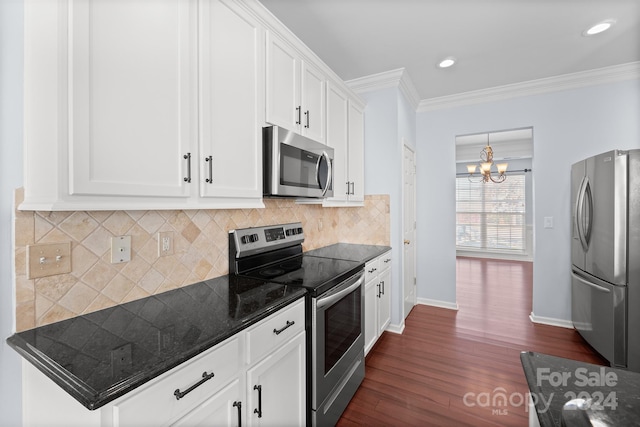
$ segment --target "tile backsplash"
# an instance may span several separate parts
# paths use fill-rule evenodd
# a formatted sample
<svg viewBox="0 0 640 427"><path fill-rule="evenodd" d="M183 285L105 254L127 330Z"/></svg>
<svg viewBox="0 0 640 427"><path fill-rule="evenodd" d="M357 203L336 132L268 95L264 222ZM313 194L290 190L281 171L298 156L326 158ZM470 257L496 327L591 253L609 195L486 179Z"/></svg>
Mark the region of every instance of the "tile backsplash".
<svg viewBox="0 0 640 427"><path fill-rule="evenodd" d="M324 208L319 205L303 205L287 199L265 199L265 209L210 210L36 212L15 211L16 327L18 332L44 325L227 274L228 270L228 231L237 228L302 221L305 232L304 251L339 242L390 245L389 195L371 195L365 197L364 207L340 208ZM71 272L37 279L28 279L26 269L27 246L38 243L58 243L72 241ZM131 235L132 256L130 262L111 265L110 244L111 236ZM174 243L174 254L158 257L158 232L172 231ZM16 207L21 202L23 191L19 188L16 192Z"/></svg>

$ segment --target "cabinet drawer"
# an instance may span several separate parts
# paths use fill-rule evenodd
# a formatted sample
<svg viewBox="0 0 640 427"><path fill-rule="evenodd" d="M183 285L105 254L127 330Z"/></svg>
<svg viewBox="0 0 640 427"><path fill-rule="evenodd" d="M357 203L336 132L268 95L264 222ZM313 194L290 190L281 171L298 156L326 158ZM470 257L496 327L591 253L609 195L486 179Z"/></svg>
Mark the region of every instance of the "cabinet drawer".
<svg viewBox="0 0 640 427"><path fill-rule="evenodd" d="M370 280L374 278L379 274L380 268L379 262L380 258L379 257L370 261L365 264L365 283L368 283Z"/></svg>
<svg viewBox="0 0 640 427"><path fill-rule="evenodd" d="M140 391L134 391L113 406L114 427L121 427L143 425L150 425L159 426L166 425L179 417L183 416L227 383L234 377L238 375L241 357L239 338L233 337L226 341L164 374L147 386L141 387ZM174 394L176 390L183 392L201 382L203 382L178 400ZM215 375L206 381L203 376L204 372Z"/></svg>
<svg viewBox="0 0 640 427"><path fill-rule="evenodd" d="M248 350L247 355L249 364L253 364L267 354L277 347L285 343L290 339L305 329L305 312L304 299L302 299L291 306L272 315L247 331L247 346Z"/></svg>
<svg viewBox="0 0 640 427"><path fill-rule="evenodd" d="M392 263L391 251L390 251L386 253L377 258L379 261L379 271L381 272L386 270L390 268Z"/></svg>

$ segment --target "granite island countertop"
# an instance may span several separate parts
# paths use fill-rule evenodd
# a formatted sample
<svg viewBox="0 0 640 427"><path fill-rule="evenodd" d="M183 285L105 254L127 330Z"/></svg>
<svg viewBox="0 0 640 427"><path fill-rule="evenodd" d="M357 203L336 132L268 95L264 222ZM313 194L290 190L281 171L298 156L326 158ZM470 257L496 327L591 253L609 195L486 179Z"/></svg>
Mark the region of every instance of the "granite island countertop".
<svg viewBox="0 0 640 427"><path fill-rule="evenodd" d="M9 345L88 409L95 410L210 348L304 296L305 289L233 276L222 276L106 309L14 334L6 340ZM114 352L129 362L115 369L112 363Z"/></svg>
<svg viewBox="0 0 640 427"><path fill-rule="evenodd" d="M598 425L603 427L614 426L640 426L640 374L622 369L613 368L532 352L522 352L520 358L532 398L534 402L540 427L556 427L565 426L569 427ZM563 408L566 402L575 399L591 399L586 408L566 411L563 425Z"/></svg>

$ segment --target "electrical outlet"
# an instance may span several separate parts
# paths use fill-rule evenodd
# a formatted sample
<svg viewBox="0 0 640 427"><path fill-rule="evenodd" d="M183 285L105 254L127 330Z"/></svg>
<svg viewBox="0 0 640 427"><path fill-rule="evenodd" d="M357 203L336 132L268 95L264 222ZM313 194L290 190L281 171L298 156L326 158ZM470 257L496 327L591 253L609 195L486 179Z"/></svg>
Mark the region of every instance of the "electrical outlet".
<svg viewBox="0 0 640 427"><path fill-rule="evenodd" d="M131 236L120 236L116 237L111 237L111 263L113 264L127 262L131 261Z"/></svg>
<svg viewBox="0 0 640 427"><path fill-rule="evenodd" d="M117 379L125 376L132 372L132 347L131 343L128 343L116 348L111 351L111 357L112 377Z"/></svg>
<svg viewBox="0 0 640 427"><path fill-rule="evenodd" d="M164 232L158 232L158 256L163 256L172 255L174 252L174 233L171 231Z"/></svg>

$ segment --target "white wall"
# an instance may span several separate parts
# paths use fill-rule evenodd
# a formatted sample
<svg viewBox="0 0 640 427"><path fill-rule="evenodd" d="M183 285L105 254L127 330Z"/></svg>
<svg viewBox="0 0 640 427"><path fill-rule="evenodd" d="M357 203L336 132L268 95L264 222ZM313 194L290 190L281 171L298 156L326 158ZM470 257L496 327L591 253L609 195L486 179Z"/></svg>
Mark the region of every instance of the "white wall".
<svg viewBox="0 0 640 427"><path fill-rule="evenodd" d="M455 303L455 200L454 187L455 165L455 135L478 133L490 130L533 127L534 135L534 275L533 314L538 317L568 321L571 317L570 298L570 165L585 157L616 148L625 149L640 148L640 81L634 80L552 93L417 114L417 146L418 160L422 166L418 171L418 185L420 189L418 200L418 297ZM543 229L543 217L554 217L554 229Z"/></svg>
<svg viewBox="0 0 640 427"><path fill-rule="evenodd" d="M14 426L21 425L21 371L20 356L6 344L5 339L14 332L14 310L13 271L12 204L14 188L22 186L22 41L22 26L23 4L21 0L5 0L0 3L0 95L0 171L0 426Z"/></svg>

